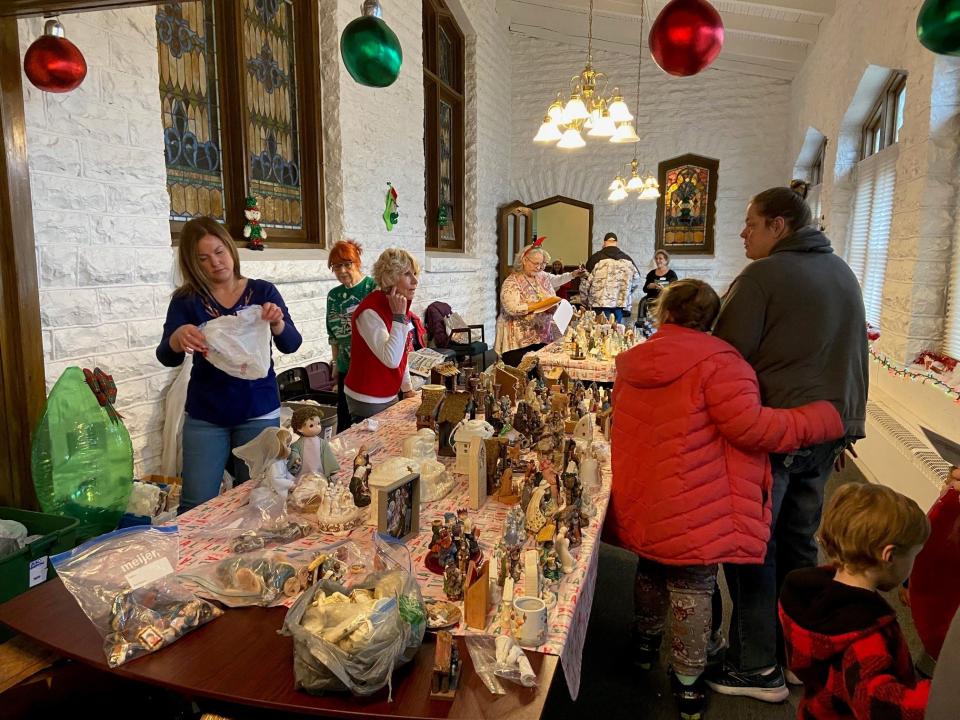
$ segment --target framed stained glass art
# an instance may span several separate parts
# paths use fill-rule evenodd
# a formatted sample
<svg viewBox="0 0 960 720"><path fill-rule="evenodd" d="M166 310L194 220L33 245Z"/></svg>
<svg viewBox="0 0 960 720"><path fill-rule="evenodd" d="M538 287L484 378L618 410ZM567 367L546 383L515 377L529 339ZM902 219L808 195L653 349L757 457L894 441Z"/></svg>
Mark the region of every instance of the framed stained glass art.
<svg viewBox="0 0 960 720"><path fill-rule="evenodd" d="M691 154L687 154L661 162L658 167L658 180L661 190L657 211L656 249L663 249L672 254L713 254L718 170L719 160Z"/></svg>

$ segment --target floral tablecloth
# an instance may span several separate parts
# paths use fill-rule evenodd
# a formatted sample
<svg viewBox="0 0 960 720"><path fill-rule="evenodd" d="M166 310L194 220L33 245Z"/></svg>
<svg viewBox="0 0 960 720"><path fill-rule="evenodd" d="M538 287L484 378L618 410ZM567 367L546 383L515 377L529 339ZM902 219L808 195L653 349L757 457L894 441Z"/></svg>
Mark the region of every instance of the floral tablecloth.
<svg viewBox="0 0 960 720"><path fill-rule="evenodd" d="M614 383L616 376L615 359L606 360L590 358L580 359L572 359L569 353L564 349L562 341L557 341L534 353L538 357L541 368L561 367L566 370L571 379L587 382L599 382Z"/></svg>
<svg viewBox="0 0 960 720"><path fill-rule="evenodd" d="M570 550L577 560L573 572L564 576L556 588L557 601L549 613L547 639L536 651L560 656L571 697L576 699L580 685L582 654L596 580L600 534L609 500L611 476L607 443L596 442L600 456L608 458L602 464L600 489L590 498L598 511L583 531L581 547ZM231 555L228 537L216 534L215 529L226 525L243 511L251 488L247 484L237 487L177 518L181 536L179 570L183 570L204 563L220 561ZM334 446L343 476L350 474L356 447L366 444L374 465L401 454L401 440L415 432L415 412L419 404L419 397L400 402L375 418L380 424L375 432L355 427L337 436ZM424 598L445 599L442 577L426 569L425 561L431 536L431 520L469 505L466 476L457 475L458 484L445 498L421 505L420 534L407 542L417 580ZM509 507L489 498L480 510L470 512L485 558L492 559L494 547L500 537ZM314 549L324 547L348 538L360 544L369 544L376 519L372 519L344 535L317 533L285 545L283 549ZM486 632L498 633L497 606L493 603ZM461 623L455 634L474 632ZM453 460L440 457L452 472ZM294 598L285 603L292 606Z"/></svg>

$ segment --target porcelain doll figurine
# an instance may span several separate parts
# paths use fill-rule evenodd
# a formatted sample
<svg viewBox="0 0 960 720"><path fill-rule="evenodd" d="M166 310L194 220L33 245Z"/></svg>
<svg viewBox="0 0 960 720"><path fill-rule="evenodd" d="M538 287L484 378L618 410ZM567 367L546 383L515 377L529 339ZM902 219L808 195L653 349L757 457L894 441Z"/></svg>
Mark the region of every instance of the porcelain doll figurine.
<svg viewBox="0 0 960 720"><path fill-rule="evenodd" d="M287 428L270 427L265 429L251 441L234 449L233 453L247 464L250 472L250 478L258 483L250 493L249 504L259 510L261 514L274 519L284 514L288 493L295 484L295 480L286 467L294 434Z"/></svg>
<svg viewBox="0 0 960 720"><path fill-rule="evenodd" d="M354 460L354 471L351 479L349 488L354 500L354 504L358 507L365 507L371 504L371 494L369 486L369 477L371 470L369 455L365 446L361 446Z"/></svg>
<svg viewBox="0 0 960 720"><path fill-rule="evenodd" d="M320 417L315 409L308 407L303 407L294 412L291 423L291 428L300 437L293 443L287 463L288 469L298 480L306 474L318 474L328 479L341 468L329 444L322 436L323 429Z"/></svg>

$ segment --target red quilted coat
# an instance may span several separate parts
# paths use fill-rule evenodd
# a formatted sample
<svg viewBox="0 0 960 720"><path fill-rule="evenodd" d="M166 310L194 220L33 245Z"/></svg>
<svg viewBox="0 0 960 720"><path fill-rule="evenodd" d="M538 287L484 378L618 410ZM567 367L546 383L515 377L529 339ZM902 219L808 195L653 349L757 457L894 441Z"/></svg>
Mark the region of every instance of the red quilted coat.
<svg viewBox="0 0 960 720"><path fill-rule="evenodd" d="M610 541L655 561L672 565L704 565L722 562L759 563L764 559L771 521L771 474L767 452L787 452L843 436L843 427L836 409L824 400L788 410L762 407L755 372L731 345L706 333L667 323L646 342L616 357L617 377L613 394L612 465L613 483L605 535Z"/></svg>

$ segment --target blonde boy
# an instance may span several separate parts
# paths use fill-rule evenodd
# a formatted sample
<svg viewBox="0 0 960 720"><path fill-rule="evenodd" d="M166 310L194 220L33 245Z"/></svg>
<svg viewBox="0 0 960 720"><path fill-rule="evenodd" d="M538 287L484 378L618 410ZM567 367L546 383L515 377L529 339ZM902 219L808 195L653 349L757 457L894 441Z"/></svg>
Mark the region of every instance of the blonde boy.
<svg viewBox="0 0 960 720"><path fill-rule="evenodd" d="M780 597L780 612L789 666L804 683L804 695L798 711L799 720L825 720L889 718L893 720L922 720L927 701L930 681L917 681L907 646L893 610L878 592L896 589L909 575L916 557L930 533L929 520L914 501L884 486L869 484L847 484L836 490L825 511L818 539L832 566L797 570L787 576Z"/></svg>

